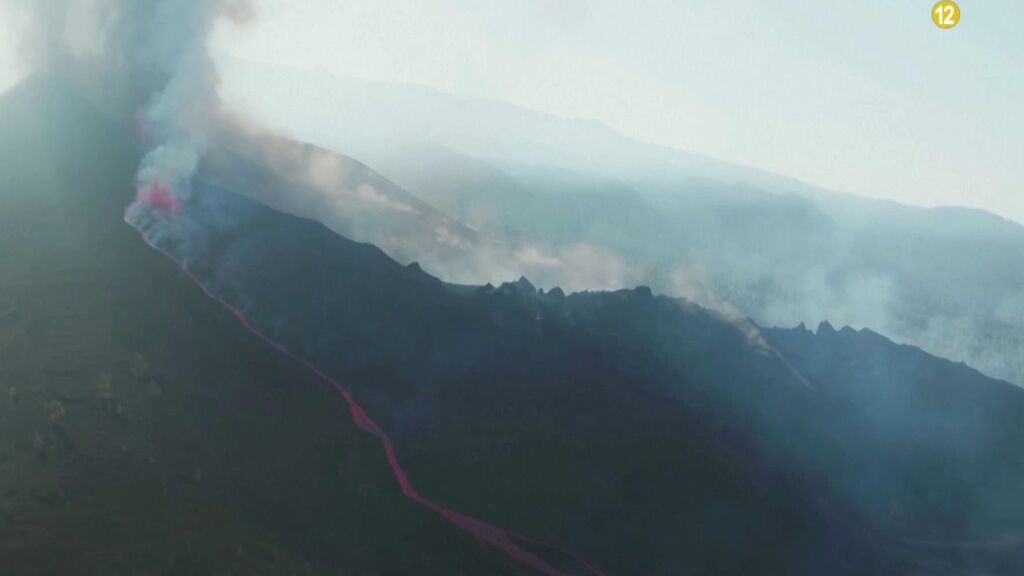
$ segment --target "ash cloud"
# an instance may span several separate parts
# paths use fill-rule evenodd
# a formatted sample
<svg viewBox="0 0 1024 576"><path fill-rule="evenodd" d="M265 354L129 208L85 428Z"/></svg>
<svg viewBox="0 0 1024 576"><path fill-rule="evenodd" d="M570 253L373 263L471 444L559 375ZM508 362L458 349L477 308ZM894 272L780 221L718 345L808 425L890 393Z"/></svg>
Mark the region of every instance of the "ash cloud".
<svg viewBox="0 0 1024 576"><path fill-rule="evenodd" d="M204 111L216 102L216 75L206 50L206 39L221 18L242 23L253 18L252 5L246 0L167 0L159 2L142 2L130 0L0 0L6 15L20 24L20 57L33 73L62 76L71 79L108 109L115 104L131 114L141 107L153 105L153 114L169 112L171 102L160 103L161 97L172 98L187 95L190 101L188 120L194 125Z"/></svg>
<svg viewBox="0 0 1024 576"><path fill-rule="evenodd" d="M154 1L114 0L0 0L0 6L21 27L20 57L32 74L60 77L70 81L100 108L125 122L133 122L144 156L136 179L140 198L155 197L148 193L156 186L184 199L190 194L190 183L205 150L211 128L221 113L215 69L206 50L207 39L220 19L241 23L254 17L249 0L178 0ZM129 219L139 218L146 207L138 201L128 209Z"/></svg>

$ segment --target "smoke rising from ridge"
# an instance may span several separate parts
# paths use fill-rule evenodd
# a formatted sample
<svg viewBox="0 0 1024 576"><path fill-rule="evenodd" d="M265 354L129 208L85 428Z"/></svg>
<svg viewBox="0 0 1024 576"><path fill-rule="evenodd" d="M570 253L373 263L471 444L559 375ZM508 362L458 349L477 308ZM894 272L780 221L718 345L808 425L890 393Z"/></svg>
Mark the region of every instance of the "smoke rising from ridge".
<svg viewBox="0 0 1024 576"><path fill-rule="evenodd" d="M155 208L166 209L175 205L175 199L190 194L190 184L209 137L210 127L221 113L216 74L205 44L216 23L222 19L243 23L254 16L249 0L175 0L156 2L125 0L4 0L0 6L22 27L20 55L31 73L59 77L70 81L97 106L120 119L134 123L136 134L145 153L137 175L139 199ZM142 206L137 201L128 211L136 216Z"/></svg>

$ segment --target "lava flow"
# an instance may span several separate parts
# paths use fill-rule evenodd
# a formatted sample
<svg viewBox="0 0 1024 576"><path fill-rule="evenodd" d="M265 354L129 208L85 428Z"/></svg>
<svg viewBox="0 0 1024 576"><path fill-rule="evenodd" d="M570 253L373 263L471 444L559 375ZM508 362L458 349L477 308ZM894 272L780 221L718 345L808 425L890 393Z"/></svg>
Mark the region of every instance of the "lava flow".
<svg viewBox="0 0 1024 576"><path fill-rule="evenodd" d="M399 462L394 445L386 434L370 417L359 403L355 401L350 391L313 364L297 355L259 331L242 312L220 297L214 294L183 264L177 261L172 254L151 242L145 231L133 226L139 232L146 244L178 264L183 272L204 294L229 310L243 327L281 353L304 366L320 379L329 384L339 393L348 405L352 420L360 429L376 437L381 441L389 464L404 496L416 503L437 513L462 530L470 534L478 543L495 547L515 561L546 576L570 576L556 568L539 555L516 543L518 541L559 553L573 560L588 573L597 576L606 576L603 572L575 553L522 536L471 517L445 508L418 493ZM175 214L181 210L180 201L163 186L153 185L140 196L139 200L152 207ZM132 226L126 215L125 222Z"/></svg>

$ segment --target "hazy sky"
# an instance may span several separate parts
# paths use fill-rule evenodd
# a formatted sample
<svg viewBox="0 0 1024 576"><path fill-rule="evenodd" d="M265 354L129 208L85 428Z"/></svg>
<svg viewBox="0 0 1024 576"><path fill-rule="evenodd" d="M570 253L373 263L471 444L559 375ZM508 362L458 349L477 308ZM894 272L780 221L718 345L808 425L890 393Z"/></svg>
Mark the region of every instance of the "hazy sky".
<svg viewBox="0 0 1024 576"><path fill-rule="evenodd" d="M0 91L5 90L21 76L22 70L16 59L15 43L17 35L15 26L11 14L3 10L4 6L0 3Z"/></svg>
<svg viewBox="0 0 1024 576"><path fill-rule="evenodd" d="M845 2L729 0L702 1L670 0L260 0L260 20L244 29L219 34L217 47L246 58L364 78L418 83L459 95L500 100L565 116L599 119L629 136L792 176L834 189L924 205L954 204L980 206L1024 223L1024 65L1024 4L1008 0L961 1L962 23L950 32L937 29L930 20L931 0L849 0ZM0 50L0 87L15 76L9 50ZM9 36L0 20L0 38Z"/></svg>

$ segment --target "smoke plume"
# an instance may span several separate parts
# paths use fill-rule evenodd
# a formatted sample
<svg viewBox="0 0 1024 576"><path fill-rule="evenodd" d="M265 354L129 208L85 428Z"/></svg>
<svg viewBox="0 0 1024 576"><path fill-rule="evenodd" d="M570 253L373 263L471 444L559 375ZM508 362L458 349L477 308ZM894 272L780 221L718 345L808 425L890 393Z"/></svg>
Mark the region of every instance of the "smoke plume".
<svg viewBox="0 0 1024 576"><path fill-rule="evenodd" d="M190 192L190 183L209 138L209 131L221 113L215 69L206 50L207 39L219 19L242 22L252 17L252 7L248 0L0 0L10 17L23 24L21 56L31 73L66 78L102 109L120 119L133 123L144 156L137 175L138 199L129 209L129 218L140 217L143 211L175 212Z"/></svg>

